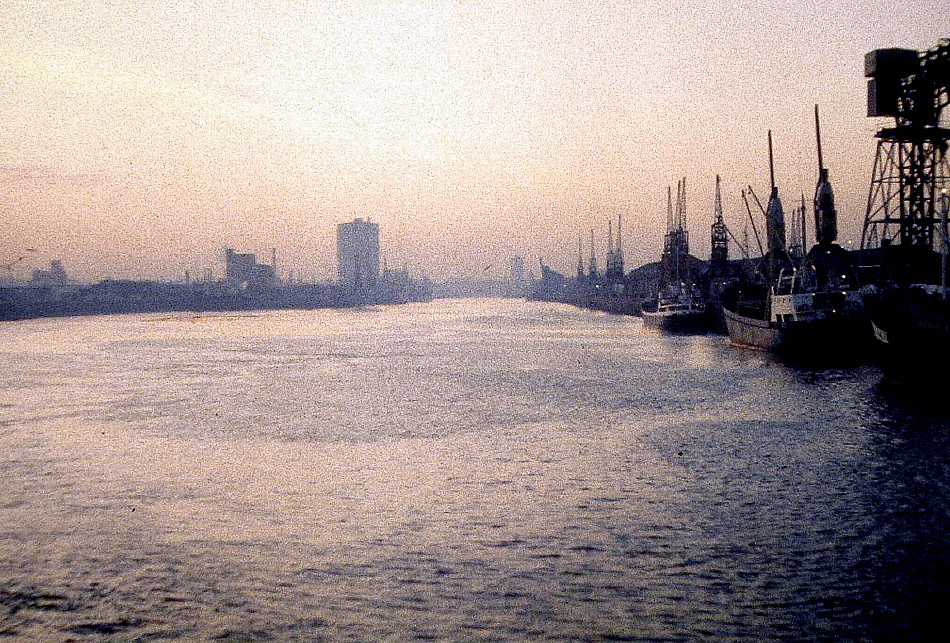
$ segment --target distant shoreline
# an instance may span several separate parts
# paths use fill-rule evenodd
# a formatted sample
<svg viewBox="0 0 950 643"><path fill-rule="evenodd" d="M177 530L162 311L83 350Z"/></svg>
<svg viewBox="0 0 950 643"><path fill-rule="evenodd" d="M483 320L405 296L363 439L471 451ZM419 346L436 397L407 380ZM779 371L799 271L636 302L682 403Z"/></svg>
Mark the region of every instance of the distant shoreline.
<svg viewBox="0 0 950 643"><path fill-rule="evenodd" d="M432 295L424 288L406 291L385 290L356 296L347 293L335 285L313 284L292 284L260 290L243 289L224 282L199 282L187 284L176 284L148 281L125 281L108 280L92 285L0 287L0 321L16 321L43 318L116 314L175 312L218 312L260 310L341 308L364 305L405 303L430 299Z"/></svg>

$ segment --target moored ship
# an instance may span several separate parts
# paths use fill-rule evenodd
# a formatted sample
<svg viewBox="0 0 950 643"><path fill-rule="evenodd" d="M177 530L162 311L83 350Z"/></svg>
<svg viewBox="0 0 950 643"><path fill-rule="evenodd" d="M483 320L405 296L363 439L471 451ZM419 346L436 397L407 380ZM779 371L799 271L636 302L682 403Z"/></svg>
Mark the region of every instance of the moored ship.
<svg viewBox="0 0 950 643"><path fill-rule="evenodd" d="M816 288L807 282L812 279L808 265L782 274L776 285L763 294L760 288L735 288L723 301L723 313L730 341L734 345L771 351L791 357L805 358L838 355L845 353L858 354L867 343L868 323L860 293L853 282L842 280L837 290L829 287ZM848 266L843 261L839 267Z"/></svg>
<svg viewBox="0 0 950 643"><path fill-rule="evenodd" d="M644 325L669 332L695 334L707 332L709 325L709 321L704 300L695 288L691 288L684 283L668 287L660 292L655 302L651 302L645 305L642 313Z"/></svg>
<svg viewBox="0 0 950 643"><path fill-rule="evenodd" d="M904 373L934 375L947 373L942 366L950 355L950 308L947 291L947 191L950 187L950 172L946 154L950 137L950 129L941 126L941 116L950 88L950 40L942 40L937 47L923 52L904 49L885 49L869 52L865 58L865 75L869 78L868 117L894 117L894 125L880 129L861 246L878 253L877 277L866 298L876 344L888 363L907 367ZM929 363L940 364L941 368L926 368Z"/></svg>
<svg viewBox="0 0 950 643"><path fill-rule="evenodd" d="M671 192L668 187L667 233L665 237L659 288L655 297L643 303L642 310L644 325L668 332L696 334L708 332L710 325L705 300L699 288L691 279L688 233L685 226L686 212L686 181L684 177L678 184L676 211L674 215Z"/></svg>
<svg viewBox="0 0 950 643"><path fill-rule="evenodd" d="M876 292L867 299L874 338L889 362L901 361L921 366L920 360L925 357L929 360L950 358L950 304L939 286L925 284L916 284L906 287L888 287Z"/></svg>
<svg viewBox="0 0 950 643"><path fill-rule="evenodd" d="M787 357L810 359L846 354L859 355L869 340L869 327L854 265L849 253L837 244L837 215L827 169L823 166L819 133L818 138L819 177L814 200L816 244L801 261L795 261L786 248L784 214L775 181L771 136L769 132L769 152L772 189L767 210L768 252L766 259L766 285L752 284L736 285L723 300L723 313L731 344L771 351ZM816 131L818 124L818 114L816 105Z"/></svg>

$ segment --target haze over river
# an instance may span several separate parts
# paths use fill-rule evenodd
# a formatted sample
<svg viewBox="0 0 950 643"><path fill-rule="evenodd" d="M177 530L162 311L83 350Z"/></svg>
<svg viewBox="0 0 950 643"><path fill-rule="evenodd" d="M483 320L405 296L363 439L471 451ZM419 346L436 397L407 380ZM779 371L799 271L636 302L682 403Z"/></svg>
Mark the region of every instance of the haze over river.
<svg viewBox="0 0 950 643"><path fill-rule="evenodd" d="M950 416L945 393L925 393L891 381L873 364L838 370L795 369L733 347L722 337L673 337L644 328L639 320L550 304L488 299L456 300L369 309L87 317L5 323L0 334L0 641L766 641L870 641L926 639L933 625L943 632L950 598Z"/></svg>

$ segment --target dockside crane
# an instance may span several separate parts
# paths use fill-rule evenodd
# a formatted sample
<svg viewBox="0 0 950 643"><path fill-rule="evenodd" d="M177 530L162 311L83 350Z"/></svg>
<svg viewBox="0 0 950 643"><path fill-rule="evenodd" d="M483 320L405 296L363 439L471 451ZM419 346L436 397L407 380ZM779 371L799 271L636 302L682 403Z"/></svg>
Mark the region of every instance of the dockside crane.
<svg viewBox="0 0 950 643"><path fill-rule="evenodd" d="M710 261L710 267L715 272L724 272L728 261L728 231L723 218L722 202L721 197L721 180L718 174L716 176L714 206L714 219L710 229L711 248Z"/></svg>
<svg viewBox="0 0 950 643"><path fill-rule="evenodd" d="M905 49L879 49L865 55L865 75L868 79L868 117L892 117L894 126L883 127L876 135L878 142L870 185L862 237L862 249L900 245L903 266L921 265L911 257L927 256L934 247L934 231L939 222L939 202L941 192L950 186L947 152L950 130L941 126L941 112L950 102L950 40L941 40L938 46L923 52ZM893 275L905 279L910 275Z"/></svg>

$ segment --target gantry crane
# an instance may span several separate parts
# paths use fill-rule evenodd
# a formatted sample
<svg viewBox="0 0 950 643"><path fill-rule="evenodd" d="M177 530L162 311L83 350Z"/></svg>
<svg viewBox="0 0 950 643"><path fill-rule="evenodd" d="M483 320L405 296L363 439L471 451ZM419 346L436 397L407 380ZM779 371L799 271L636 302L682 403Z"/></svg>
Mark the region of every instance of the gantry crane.
<svg viewBox="0 0 950 643"><path fill-rule="evenodd" d="M894 126L882 128L876 135L878 142L870 186L862 238L862 249L900 245L905 266L913 255L927 255L924 251L934 249L934 231L939 218L938 205L941 192L950 187L950 174L946 155L950 130L940 125L941 113L950 101L950 40L941 40L938 46L923 52L905 49L884 49L872 51L865 56L865 75L868 79L868 117L894 117Z"/></svg>

